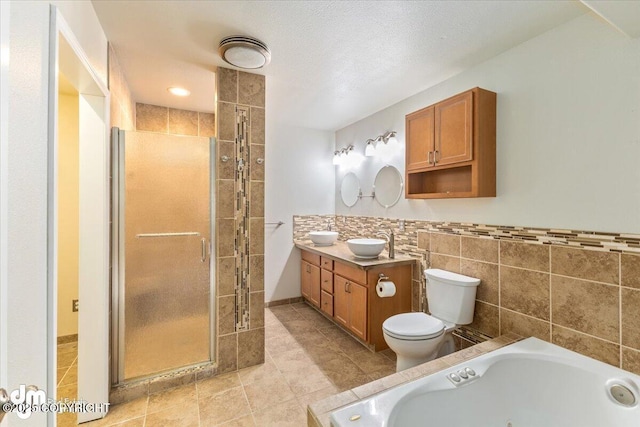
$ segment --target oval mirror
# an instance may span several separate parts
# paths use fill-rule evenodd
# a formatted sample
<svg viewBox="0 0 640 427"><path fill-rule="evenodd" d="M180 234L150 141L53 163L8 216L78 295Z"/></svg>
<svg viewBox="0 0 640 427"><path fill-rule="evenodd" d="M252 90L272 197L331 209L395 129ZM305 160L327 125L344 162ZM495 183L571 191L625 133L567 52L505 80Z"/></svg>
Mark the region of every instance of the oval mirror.
<svg viewBox="0 0 640 427"><path fill-rule="evenodd" d="M393 206L399 201L403 191L403 180L401 174L395 167L387 165L380 169L377 174L374 181L374 194L376 201L386 208Z"/></svg>
<svg viewBox="0 0 640 427"><path fill-rule="evenodd" d="M341 190L340 190L342 201L347 207L351 207L355 205L358 200L360 193L360 184L358 178L352 171L344 176L341 185Z"/></svg>

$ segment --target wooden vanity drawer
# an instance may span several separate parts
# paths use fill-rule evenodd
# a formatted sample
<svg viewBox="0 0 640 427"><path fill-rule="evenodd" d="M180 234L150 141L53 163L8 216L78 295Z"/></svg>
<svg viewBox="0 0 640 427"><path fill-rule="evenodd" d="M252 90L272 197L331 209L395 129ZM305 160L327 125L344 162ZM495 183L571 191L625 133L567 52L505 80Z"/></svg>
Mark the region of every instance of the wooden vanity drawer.
<svg viewBox="0 0 640 427"><path fill-rule="evenodd" d="M321 286L322 290L329 293L329 294L333 294L333 272L323 269L321 269Z"/></svg>
<svg viewBox="0 0 640 427"><path fill-rule="evenodd" d="M358 282L362 284L367 284L367 275L365 270L362 270L339 262L335 262L334 267L334 272L348 279Z"/></svg>
<svg viewBox="0 0 640 427"><path fill-rule="evenodd" d="M302 250L301 253L302 259L312 264L319 266L320 264L320 255L315 254L308 251Z"/></svg>
<svg viewBox="0 0 640 427"><path fill-rule="evenodd" d="M324 257L321 256L320 259L321 266L323 269L332 270L334 265L332 260L328 258Z"/></svg>
<svg viewBox="0 0 640 427"><path fill-rule="evenodd" d="M333 296L323 290L321 293L321 310L327 314L328 315L333 317Z"/></svg>

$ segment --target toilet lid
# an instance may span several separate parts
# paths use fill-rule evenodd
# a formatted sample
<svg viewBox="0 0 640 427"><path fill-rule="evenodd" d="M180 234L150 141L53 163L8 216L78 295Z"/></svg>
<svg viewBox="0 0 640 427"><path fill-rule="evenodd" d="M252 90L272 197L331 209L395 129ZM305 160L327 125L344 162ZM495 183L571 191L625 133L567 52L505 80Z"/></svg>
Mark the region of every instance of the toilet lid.
<svg viewBox="0 0 640 427"><path fill-rule="evenodd" d="M409 340L428 339L443 335L445 326L441 320L423 313L415 313L404 313L392 316L383 322L383 330L395 338Z"/></svg>

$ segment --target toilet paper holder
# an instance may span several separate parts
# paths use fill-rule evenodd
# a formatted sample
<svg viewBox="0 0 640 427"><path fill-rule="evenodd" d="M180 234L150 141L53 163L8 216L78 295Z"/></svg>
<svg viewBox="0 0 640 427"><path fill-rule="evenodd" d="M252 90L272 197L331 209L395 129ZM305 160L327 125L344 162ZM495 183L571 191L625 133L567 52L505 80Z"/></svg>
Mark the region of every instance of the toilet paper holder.
<svg viewBox="0 0 640 427"><path fill-rule="evenodd" d="M379 274L379 280L378 278L377 284L381 281L389 280L389 277L388 277L382 273Z"/></svg>

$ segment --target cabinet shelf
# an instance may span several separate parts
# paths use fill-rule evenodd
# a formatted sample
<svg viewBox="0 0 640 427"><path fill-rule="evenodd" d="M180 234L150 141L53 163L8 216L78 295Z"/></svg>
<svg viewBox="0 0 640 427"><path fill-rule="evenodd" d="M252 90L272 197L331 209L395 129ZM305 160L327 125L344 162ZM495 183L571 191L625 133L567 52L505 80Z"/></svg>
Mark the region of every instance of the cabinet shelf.
<svg viewBox="0 0 640 427"><path fill-rule="evenodd" d="M406 116L406 175L405 198L414 199L496 197L496 93L479 88L474 88L433 105L424 108Z"/></svg>

